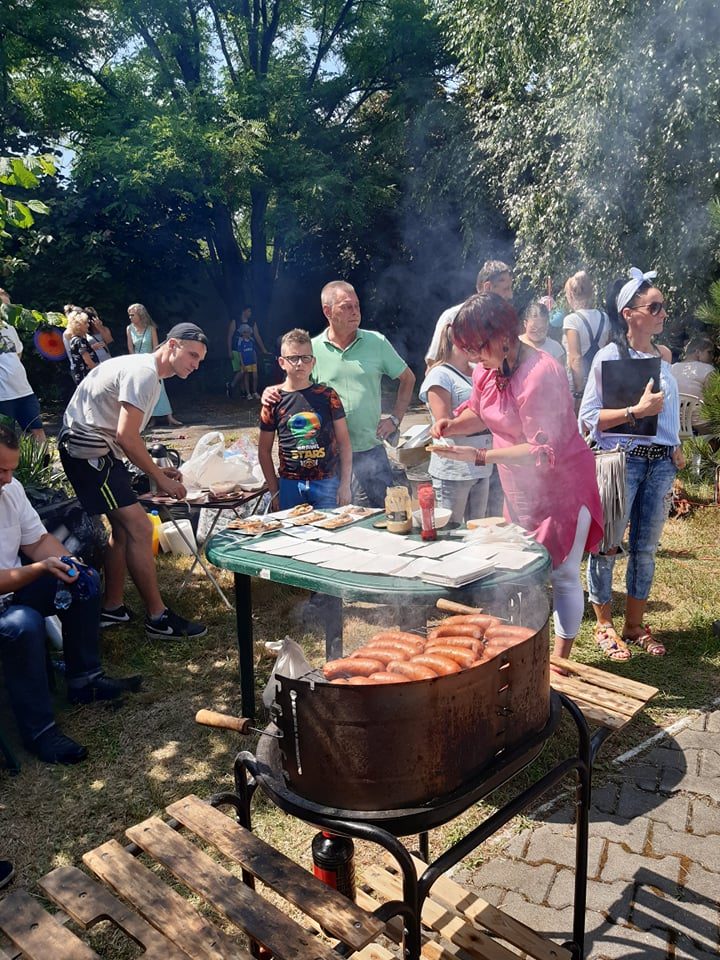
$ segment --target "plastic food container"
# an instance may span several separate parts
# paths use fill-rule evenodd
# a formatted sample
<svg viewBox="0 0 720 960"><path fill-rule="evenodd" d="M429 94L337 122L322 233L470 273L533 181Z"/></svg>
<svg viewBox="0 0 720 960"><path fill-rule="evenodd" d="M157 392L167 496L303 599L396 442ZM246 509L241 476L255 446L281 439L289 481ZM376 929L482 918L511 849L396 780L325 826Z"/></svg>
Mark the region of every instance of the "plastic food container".
<svg viewBox="0 0 720 960"><path fill-rule="evenodd" d="M163 523L159 531L159 542L164 552L176 553L190 556L193 555L193 551L188 545L183 538L173 522L168 522ZM180 519L176 521L177 525L197 551L197 545L190 521L186 519Z"/></svg>

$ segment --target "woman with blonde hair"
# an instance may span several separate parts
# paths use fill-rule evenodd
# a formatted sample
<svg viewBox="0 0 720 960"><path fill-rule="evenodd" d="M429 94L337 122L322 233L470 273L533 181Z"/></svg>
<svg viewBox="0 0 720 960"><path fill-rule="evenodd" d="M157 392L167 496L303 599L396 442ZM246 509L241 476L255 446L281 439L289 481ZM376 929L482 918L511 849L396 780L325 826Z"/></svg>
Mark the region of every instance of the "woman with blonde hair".
<svg viewBox="0 0 720 960"><path fill-rule="evenodd" d="M492 465L478 466L468 462L448 460L432 453L428 472L431 478L438 506L452 510L451 522L460 524L469 519L476 519L486 516L490 476L493 469ZM436 359L431 365L419 391L419 399L426 404L434 422L445 418L452 419L454 410L469 400L472 393L472 370L467 353L452 341L452 324L447 324L441 335ZM484 430L455 438L456 442L475 448L489 449L493 444L490 431Z"/></svg>
<svg viewBox="0 0 720 960"><path fill-rule="evenodd" d="M158 347L158 341L157 326L149 313L143 304L135 303L128 306L128 316L131 323L126 327L128 354L152 353ZM179 426L183 424L173 416L171 405L163 382L161 379L161 394L151 416L156 417L166 417L168 426Z"/></svg>
<svg viewBox="0 0 720 960"><path fill-rule="evenodd" d="M576 411L579 406L594 356L608 342L610 335L610 323L606 313L593 307L594 295L592 282L586 271L579 271L567 280L564 290L567 301L572 311L563 319L563 344L567 357L568 380L576 403Z"/></svg>

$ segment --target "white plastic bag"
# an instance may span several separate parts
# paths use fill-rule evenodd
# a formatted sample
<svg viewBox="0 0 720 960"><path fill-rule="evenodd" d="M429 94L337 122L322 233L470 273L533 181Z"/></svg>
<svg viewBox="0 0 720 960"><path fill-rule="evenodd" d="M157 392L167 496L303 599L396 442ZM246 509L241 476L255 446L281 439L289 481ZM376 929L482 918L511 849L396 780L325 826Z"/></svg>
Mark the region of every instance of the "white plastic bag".
<svg viewBox="0 0 720 960"><path fill-rule="evenodd" d="M225 438L221 431L212 431L203 435L197 443L190 459L182 465L181 472L185 486L194 489L206 489L212 484L224 481L230 481L240 484L254 481L250 466L243 458L236 456L225 459Z"/></svg>
<svg viewBox="0 0 720 960"><path fill-rule="evenodd" d="M286 636L282 641L265 642L265 647L271 652L277 654L276 661L263 694L262 699L266 708L270 709L275 699L276 681L276 673L281 677L287 677L291 679L299 679L312 671L312 666L308 663L300 646L297 642Z"/></svg>

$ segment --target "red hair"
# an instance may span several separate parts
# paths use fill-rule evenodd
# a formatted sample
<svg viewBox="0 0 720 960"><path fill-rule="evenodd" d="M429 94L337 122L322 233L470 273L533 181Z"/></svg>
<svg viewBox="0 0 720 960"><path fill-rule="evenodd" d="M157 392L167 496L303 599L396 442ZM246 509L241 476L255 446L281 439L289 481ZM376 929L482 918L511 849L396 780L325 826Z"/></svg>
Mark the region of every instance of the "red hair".
<svg viewBox="0 0 720 960"><path fill-rule="evenodd" d="M506 337L512 341L518 338L519 323L517 314L512 304L493 293L473 294L461 307L452 324L453 340L460 348L471 352L482 344L500 337Z"/></svg>

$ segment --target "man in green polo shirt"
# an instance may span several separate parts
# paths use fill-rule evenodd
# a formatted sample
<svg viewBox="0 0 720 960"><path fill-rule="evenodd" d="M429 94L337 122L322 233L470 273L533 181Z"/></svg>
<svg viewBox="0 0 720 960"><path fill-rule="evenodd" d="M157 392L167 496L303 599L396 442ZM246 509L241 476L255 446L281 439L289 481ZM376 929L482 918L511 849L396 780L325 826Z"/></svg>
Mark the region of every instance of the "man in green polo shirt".
<svg viewBox="0 0 720 960"><path fill-rule="evenodd" d="M386 487L392 483L392 476L383 441L397 429L407 409L412 393L415 376L385 337L377 332L360 329L361 315L358 298L351 284L339 280L326 284L321 293L321 303L328 325L326 330L312 341L316 364L313 378L332 387L340 396L345 410L353 453L353 478L364 491L371 505L383 507ZM381 384L383 375L398 381L398 389L392 413L383 417L381 409Z"/></svg>

